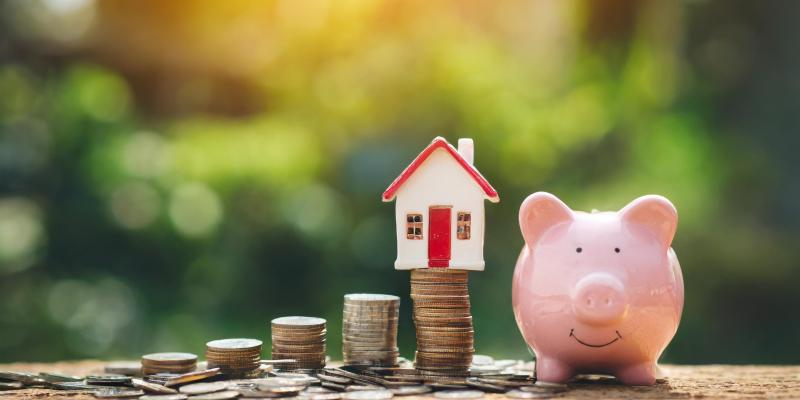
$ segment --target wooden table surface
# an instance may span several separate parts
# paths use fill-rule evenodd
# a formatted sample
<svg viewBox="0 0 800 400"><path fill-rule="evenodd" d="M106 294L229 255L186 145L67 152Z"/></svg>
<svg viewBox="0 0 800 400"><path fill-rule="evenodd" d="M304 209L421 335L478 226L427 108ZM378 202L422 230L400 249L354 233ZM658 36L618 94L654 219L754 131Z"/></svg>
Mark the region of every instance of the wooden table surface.
<svg viewBox="0 0 800 400"><path fill-rule="evenodd" d="M667 375L666 382L650 387L626 387L610 382L601 383L577 382L570 384L570 390L555 397L561 399L610 398L663 399L688 398L729 399L758 398L785 398L800 399L800 366L706 365L697 366L661 365ZM77 362L0 364L0 370L35 372L58 372L77 375L102 373L105 362L90 360ZM0 392L0 398L7 399L95 399L91 394L49 390L39 388ZM483 398L488 400L503 398L502 394L488 394ZM420 397L403 397L404 400L412 400Z"/></svg>

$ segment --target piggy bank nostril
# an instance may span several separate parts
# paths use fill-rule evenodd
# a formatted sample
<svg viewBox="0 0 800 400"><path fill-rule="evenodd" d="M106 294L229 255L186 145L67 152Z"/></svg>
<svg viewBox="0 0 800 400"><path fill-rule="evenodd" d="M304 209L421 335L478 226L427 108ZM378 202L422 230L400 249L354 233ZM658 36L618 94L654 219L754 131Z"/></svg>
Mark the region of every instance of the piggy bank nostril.
<svg viewBox="0 0 800 400"><path fill-rule="evenodd" d="M605 306L606 304L607 306L611 304L611 300L608 298L606 298L604 302L605 302Z"/></svg>

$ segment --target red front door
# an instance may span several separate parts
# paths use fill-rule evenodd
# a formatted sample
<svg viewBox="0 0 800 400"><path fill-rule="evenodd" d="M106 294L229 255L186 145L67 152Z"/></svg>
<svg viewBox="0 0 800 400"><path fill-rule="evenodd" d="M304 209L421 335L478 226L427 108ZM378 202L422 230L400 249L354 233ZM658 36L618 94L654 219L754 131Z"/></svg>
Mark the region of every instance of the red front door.
<svg viewBox="0 0 800 400"><path fill-rule="evenodd" d="M451 206L431 206L429 210L428 254L429 262L429 267L448 268L451 255Z"/></svg>

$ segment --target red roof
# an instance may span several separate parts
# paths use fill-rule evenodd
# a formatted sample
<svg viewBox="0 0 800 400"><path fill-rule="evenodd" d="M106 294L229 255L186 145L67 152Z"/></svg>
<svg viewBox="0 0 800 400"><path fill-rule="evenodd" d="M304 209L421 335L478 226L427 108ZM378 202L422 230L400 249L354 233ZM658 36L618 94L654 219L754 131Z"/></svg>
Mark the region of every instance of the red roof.
<svg viewBox="0 0 800 400"><path fill-rule="evenodd" d="M475 167L464 159L453 146L448 143L443 137L436 137L414 160L391 184L382 195L382 201L387 202L392 201L395 197L396 193L400 188L415 172L434 151L438 149L445 149L473 179L480 187L488 200L494 203L499 202L499 196L497 192Z"/></svg>

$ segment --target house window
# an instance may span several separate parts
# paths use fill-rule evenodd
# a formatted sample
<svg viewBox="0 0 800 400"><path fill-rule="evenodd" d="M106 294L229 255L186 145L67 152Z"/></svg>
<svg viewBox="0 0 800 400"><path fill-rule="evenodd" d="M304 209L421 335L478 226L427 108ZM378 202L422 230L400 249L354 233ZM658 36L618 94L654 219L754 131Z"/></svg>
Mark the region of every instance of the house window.
<svg viewBox="0 0 800 400"><path fill-rule="evenodd" d="M422 218L422 214L407 214L407 222L406 227L407 235L407 239L414 240L423 240L422 228L423 222Z"/></svg>
<svg viewBox="0 0 800 400"><path fill-rule="evenodd" d="M471 213L467 212L457 212L457 238L460 240L466 240L470 239L471 235Z"/></svg>

